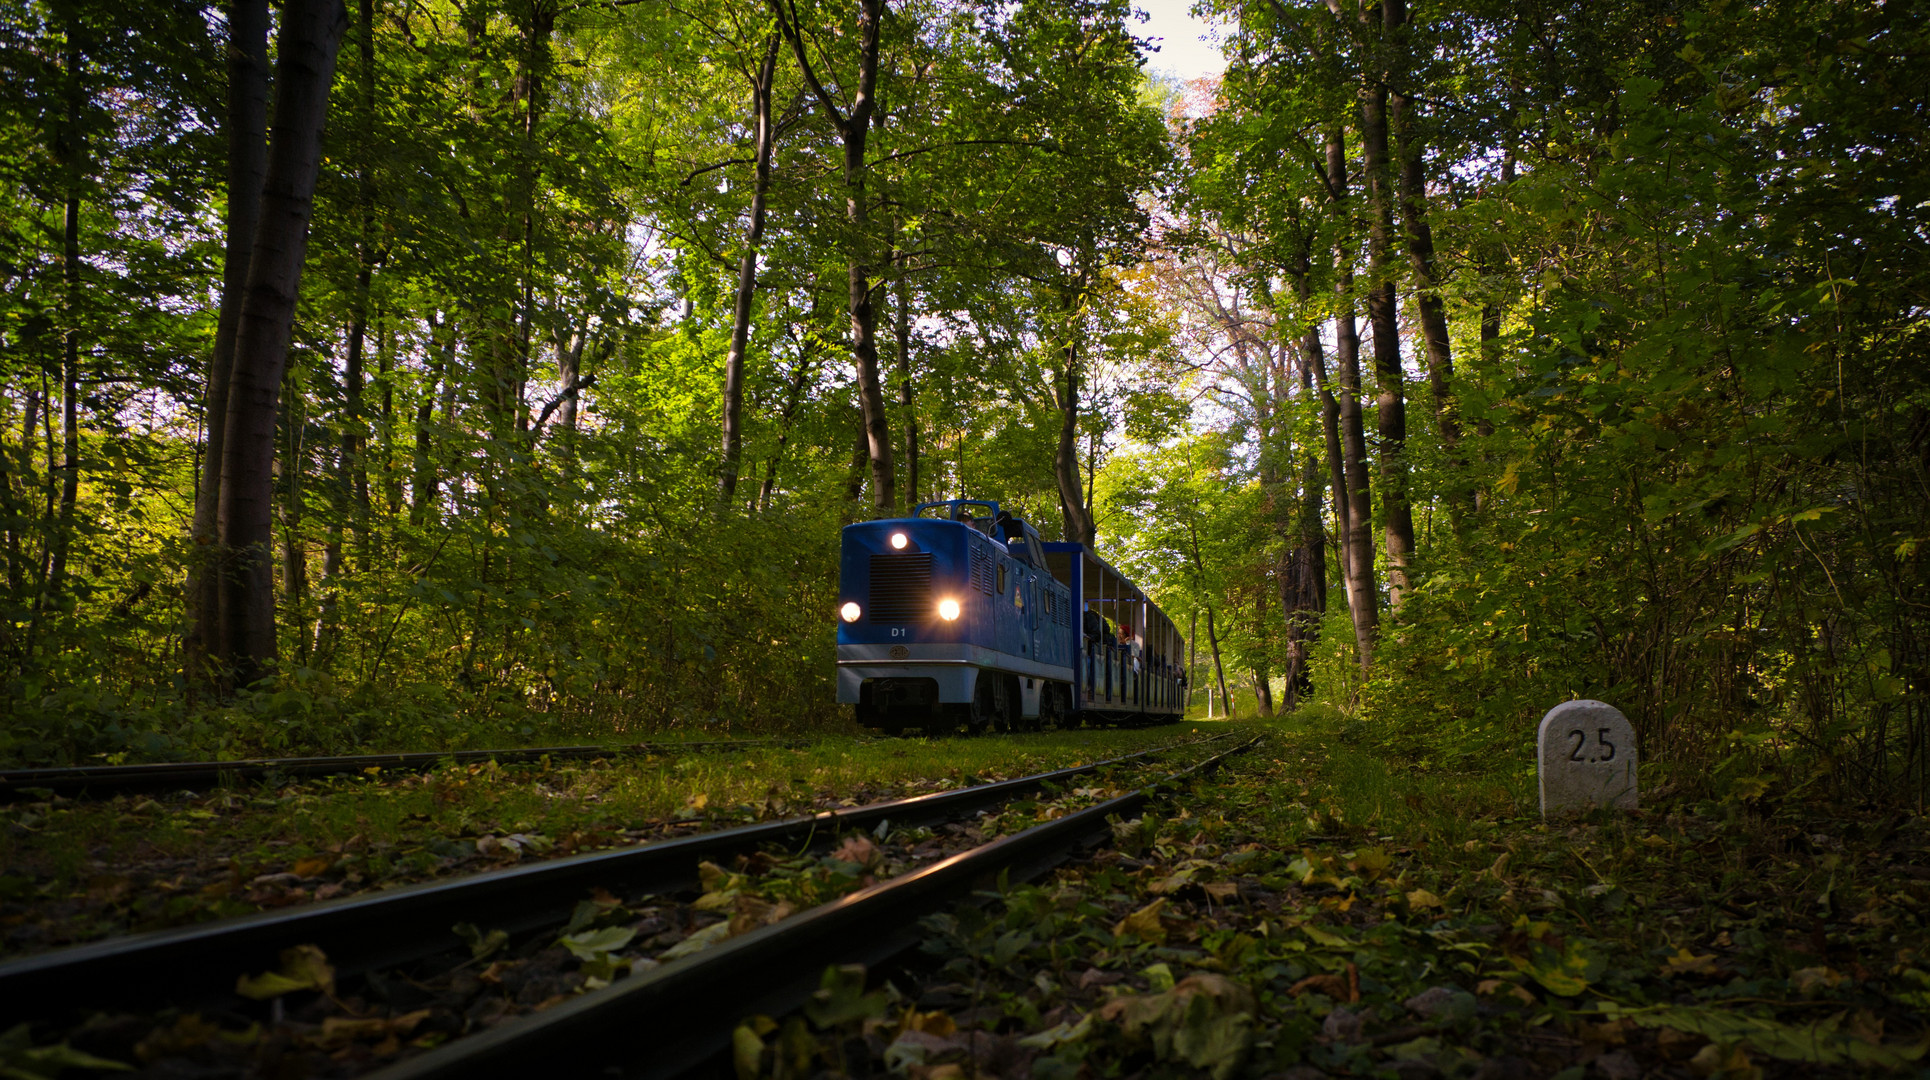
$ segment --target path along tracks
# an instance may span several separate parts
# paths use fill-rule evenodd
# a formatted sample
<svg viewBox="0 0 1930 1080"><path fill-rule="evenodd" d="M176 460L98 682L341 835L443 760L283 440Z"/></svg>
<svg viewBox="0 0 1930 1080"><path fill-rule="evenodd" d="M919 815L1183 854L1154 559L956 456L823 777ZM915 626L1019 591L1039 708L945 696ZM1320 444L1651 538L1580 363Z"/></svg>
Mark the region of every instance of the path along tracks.
<svg viewBox="0 0 1930 1080"><path fill-rule="evenodd" d="M1041 789L1166 752L1231 737L1215 736L1067 769L951 791L536 863L472 876L369 893L330 902L92 943L0 964L0 1016L66 1026L99 1009L145 1010L233 1005L236 975L273 968L281 951L301 944L320 947L341 978L394 967L464 947L452 925L469 920L515 935L564 924L590 889L663 894L694 887L702 864L778 844L790 848L825 846L854 829L929 827L971 816ZM808 994L825 962L864 962L900 947L915 918L1004 870L1016 880L1040 871L1077 846L1105 836L1106 815L1131 813L1149 797L1149 787L925 867L520 1021L510 1021L486 1033L500 1049L477 1059L466 1047L484 1036L469 1036L397 1066L396 1076L437 1076L493 1069L499 1053L538 1071L555 1050L521 1051L517 1046L552 1046L556 1031L570 1031L563 1041L607 1053L631 1040L595 1037L615 1006L626 1017L631 1005L582 1008L590 999L663 1004L646 1007L678 1018L665 1033L708 1031L696 1019L742 1003L747 1011L771 1011L794 996L792 984L773 973L798 971Z"/></svg>
<svg viewBox="0 0 1930 1080"><path fill-rule="evenodd" d="M158 763L132 765L0 770L0 801L46 797L50 794L72 798L201 789L267 780L291 780L366 773L373 770L424 771L447 763L466 764L494 761L503 764L691 752L784 744L776 740L724 740L720 741L587 745L515 749L401 753L349 756Z"/></svg>

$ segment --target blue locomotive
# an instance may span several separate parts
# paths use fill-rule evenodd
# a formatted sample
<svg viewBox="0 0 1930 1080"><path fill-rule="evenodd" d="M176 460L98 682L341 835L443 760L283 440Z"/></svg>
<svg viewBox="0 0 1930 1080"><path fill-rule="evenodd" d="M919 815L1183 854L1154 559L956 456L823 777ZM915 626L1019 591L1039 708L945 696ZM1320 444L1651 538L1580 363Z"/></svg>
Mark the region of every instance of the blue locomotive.
<svg viewBox="0 0 1930 1080"><path fill-rule="evenodd" d="M893 734L914 726L929 734L944 731L1028 730L1081 723L1161 723L1177 721L1183 713L1182 640L1167 617L1131 582L1081 543L1045 543L1030 524L1005 512L993 501L959 499L918 505L909 517L852 524L843 529L838 632L838 701L855 705L858 722Z"/></svg>

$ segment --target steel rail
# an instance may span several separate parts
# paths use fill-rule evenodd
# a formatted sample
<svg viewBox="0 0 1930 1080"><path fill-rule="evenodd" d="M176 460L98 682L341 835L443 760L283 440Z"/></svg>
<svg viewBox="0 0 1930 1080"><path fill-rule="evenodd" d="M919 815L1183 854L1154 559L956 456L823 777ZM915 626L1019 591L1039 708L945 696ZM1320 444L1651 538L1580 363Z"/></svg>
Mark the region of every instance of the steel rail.
<svg viewBox="0 0 1930 1080"><path fill-rule="evenodd" d="M577 759L780 744L777 740L716 740L686 743L641 743L617 746L583 745L540 748L399 753L349 756L158 763L118 766L89 766L34 769L0 770L0 802L38 797L41 791L69 797L93 793L146 792L202 788L274 778L301 779L362 773L372 769L422 771L450 762L465 764L493 760L504 763L533 762L544 758Z"/></svg>
<svg viewBox="0 0 1930 1080"><path fill-rule="evenodd" d="M695 886L699 865L773 843L796 845L831 840L846 829L874 828L882 822L914 828L964 817L1036 789L1165 752L1231 737L1218 735L1056 771L955 790L556 859L206 923L115 938L0 963L0 1015L51 1020L79 1008L179 1006L233 1001L236 976L273 968L282 949L305 943L321 947L340 976L386 967L461 947L451 925L466 920L514 934L565 921L591 887L630 892L661 892Z"/></svg>
<svg viewBox="0 0 1930 1080"><path fill-rule="evenodd" d="M673 1077L703 1063L728 1046L734 1025L750 1014L782 1015L801 1005L817 987L823 970L833 964L884 962L916 942L916 920L1000 877L1022 881L1044 873L1074 850L1110 839L1110 817L1139 811L1160 787L1214 766L1260 741L1256 738L1147 787L992 842L713 946L709 949L535 1014L525 1016L367 1075L366 1080L479 1080L496 1077L569 1076Z"/></svg>

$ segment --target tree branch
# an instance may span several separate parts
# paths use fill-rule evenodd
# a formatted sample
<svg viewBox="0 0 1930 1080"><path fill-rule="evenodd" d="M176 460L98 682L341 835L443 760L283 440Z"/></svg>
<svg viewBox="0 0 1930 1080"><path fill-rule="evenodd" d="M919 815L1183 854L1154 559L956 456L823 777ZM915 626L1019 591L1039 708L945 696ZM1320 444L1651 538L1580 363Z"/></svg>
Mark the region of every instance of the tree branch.
<svg viewBox="0 0 1930 1080"><path fill-rule="evenodd" d="M580 391L593 387L597 380L595 373L590 373L579 377L543 407L531 430L531 443L540 438L544 426L563 402L577 396Z"/></svg>
<svg viewBox="0 0 1930 1080"><path fill-rule="evenodd" d="M754 163L754 159L731 158L726 160L699 168L690 172L678 186L683 187L688 187L696 177L708 172L728 167L737 164Z"/></svg>
<svg viewBox="0 0 1930 1080"><path fill-rule="evenodd" d="M796 19L795 5L788 0L766 0L776 18L780 31L791 45L805 81L826 111L834 126L844 136L849 128L849 122L818 78L808 58L808 52L803 41L800 27Z"/></svg>
<svg viewBox="0 0 1930 1080"><path fill-rule="evenodd" d="M968 139L937 144L894 153L871 161L874 166L936 150L955 147L979 145L996 145L1030 147L1054 151L1058 150L1056 143L1049 141L1033 141L1009 139Z"/></svg>

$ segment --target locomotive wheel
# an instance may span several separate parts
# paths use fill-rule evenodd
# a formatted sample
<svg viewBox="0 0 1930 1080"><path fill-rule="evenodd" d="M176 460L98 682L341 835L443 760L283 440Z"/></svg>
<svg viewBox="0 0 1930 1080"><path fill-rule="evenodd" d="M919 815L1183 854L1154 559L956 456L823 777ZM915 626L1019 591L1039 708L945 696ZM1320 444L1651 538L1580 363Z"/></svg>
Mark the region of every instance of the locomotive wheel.
<svg viewBox="0 0 1930 1080"><path fill-rule="evenodd" d="M966 706L952 706L959 711L959 719L965 720L965 735L984 735L998 716L998 709L993 699L992 677L980 670L979 679L975 679L971 693L971 703Z"/></svg>
<svg viewBox="0 0 1930 1080"><path fill-rule="evenodd" d="M1041 729L1048 726L1058 729L1067 727L1068 707L1068 696L1062 684L1047 683L1042 691L1042 710L1040 720Z"/></svg>
<svg viewBox="0 0 1930 1080"><path fill-rule="evenodd" d="M996 700L998 696L994 683L997 677L981 671L975 682L974 694L967 723L968 732L975 735L984 733L998 723L999 713Z"/></svg>

